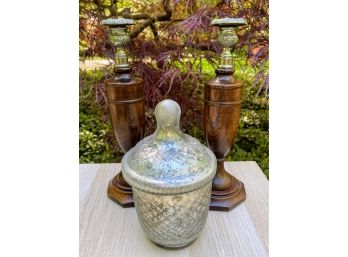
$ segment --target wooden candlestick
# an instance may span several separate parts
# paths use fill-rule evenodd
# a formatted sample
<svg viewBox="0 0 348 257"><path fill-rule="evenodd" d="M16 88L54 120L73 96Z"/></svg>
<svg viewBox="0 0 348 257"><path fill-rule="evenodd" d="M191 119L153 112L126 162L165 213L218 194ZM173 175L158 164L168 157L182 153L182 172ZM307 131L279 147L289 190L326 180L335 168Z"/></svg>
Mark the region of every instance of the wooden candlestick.
<svg viewBox="0 0 348 257"><path fill-rule="evenodd" d="M120 18L116 19L109 19L102 21L102 24L110 26L110 37L111 43L116 46L115 63L114 72L115 70L115 77L105 82L108 101L108 105L112 126L118 143L123 151L126 152L134 146L143 138L145 126L145 108L144 97L143 80L139 78L133 78L131 75L131 69L128 63L128 58L125 52L124 48L130 39L126 29L126 25L134 24L134 20ZM121 170L109 183L107 191L108 197L124 207L134 207L132 188L124 179Z"/></svg>
<svg viewBox="0 0 348 257"><path fill-rule="evenodd" d="M217 159L217 171L213 181L210 210L226 211L230 210L242 202L246 199L246 194L244 184L225 170L224 165L225 158L231 148L238 129L242 97L242 90L243 82L235 80L233 76L234 70L232 60L231 48L237 43L238 39L234 29L239 26L247 24L243 19L237 19L226 18L213 20L212 25L216 25L220 27L220 33L218 39L223 48L223 50L218 68L216 70L216 77L206 83L205 87L204 118L204 130L205 136L208 146L214 153Z"/></svg>

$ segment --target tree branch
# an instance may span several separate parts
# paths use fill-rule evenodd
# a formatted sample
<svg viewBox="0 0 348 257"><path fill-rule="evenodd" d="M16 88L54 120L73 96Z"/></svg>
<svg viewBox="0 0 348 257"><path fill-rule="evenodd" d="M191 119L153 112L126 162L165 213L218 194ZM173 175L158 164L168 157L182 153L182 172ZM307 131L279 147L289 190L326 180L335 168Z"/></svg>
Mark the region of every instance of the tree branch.
<svg viewBox="0 0 348 257"><path fill-rule="evenodd" d="M157 28L156 30L155 23L157 21L170 21L170 20L172 16L172 10L169 3L171 1L167 0L162 0L162 4L165 11L165 13L158 14L157 16L151 17L150 15L146 14L136 14L134 15L130 14L129 10L123 10L120 14L125 18L130 18L136 20L145 20L144 22L140 24L130 33L130 37L133 38L143 31L146 27L150 26L155 38L156 37L158 36Z"/></svg>

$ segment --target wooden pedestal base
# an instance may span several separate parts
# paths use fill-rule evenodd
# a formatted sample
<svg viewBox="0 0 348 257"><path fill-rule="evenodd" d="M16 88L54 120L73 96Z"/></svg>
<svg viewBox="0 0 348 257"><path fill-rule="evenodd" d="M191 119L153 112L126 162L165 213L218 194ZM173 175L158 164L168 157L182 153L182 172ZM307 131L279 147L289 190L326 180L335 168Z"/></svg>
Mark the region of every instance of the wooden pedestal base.
<svg viewBox="0 0 348 257"><path fill-rule="evenodd" d="M219 211L228 211L234 208L244 201L245 201L246 197L246 193L245 191L244 184L240 181L231 175L229 174L233 180L233 186L232 186L228 189L223 191L215 190L212 191L211 195L210 210Z"/></svg>
<svg viewBox="0 0 348 257"><path fill-rule="evenodd" d="M108 197L123 207L134 207L134 203L132 189L124 180L122 174L122 172L120 172L111 180L110 180L107 192Z"/></svg>

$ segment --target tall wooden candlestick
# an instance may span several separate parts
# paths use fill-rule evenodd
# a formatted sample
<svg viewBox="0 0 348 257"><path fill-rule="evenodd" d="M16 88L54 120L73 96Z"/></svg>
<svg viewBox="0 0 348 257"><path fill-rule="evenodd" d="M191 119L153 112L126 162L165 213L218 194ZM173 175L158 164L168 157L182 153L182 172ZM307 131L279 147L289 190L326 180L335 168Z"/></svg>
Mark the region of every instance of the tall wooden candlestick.
<svg viewBox="0 0 348 257"><path fill-rule="evenodd" d="M102 24L110 27L110 41L116 48L114 72L115 72L115 77L105 82L108 101L108 106L113 129L118 143L123 151L126 152L134 146L143 138L145 125L145 106L144 99L143 80L139 78L135 78L131 76L131 69L129 64L127 55L124 48L130 39L126 29L126 25L134 24L134 21L130 19L119 18L103 20ZM123 177L121 170L109 183L107 193L108 197L115 201L123 207L133 207L134 205L132 190Z"/></svg>
<svg viewBox="0 0 348 257"><path fill-rule="evenodd" d="M242 99L242 90L243 82L235 80L233 76L234 70L232 59L231 49L237 43L238 38L235 32L235 28L246 24L245 20L240 18L236 19L233 18L213 19L212 24L220 27L220 33L218 39L223 48L218 68L216 70L216 77L206 83L205 88L204 117L204 131L208 146L214 153L217 159L217 171L213 181L210 210L226 211L230 210L245 200L246 196L244 184L225 170L224 165L225 158L231 148L238 129L240 112Z"/></svg>

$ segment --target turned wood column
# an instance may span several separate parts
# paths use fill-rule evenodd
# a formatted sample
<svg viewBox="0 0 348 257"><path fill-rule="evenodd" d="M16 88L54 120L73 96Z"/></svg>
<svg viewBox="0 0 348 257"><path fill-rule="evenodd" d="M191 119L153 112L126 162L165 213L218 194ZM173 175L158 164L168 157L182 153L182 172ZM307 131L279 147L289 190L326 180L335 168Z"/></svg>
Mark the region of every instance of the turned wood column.
<svg viewBox="0 0 348 257"><path fill-rule="evenodd" d="M116 46L115 63L114 69L115 75L112 79L105 81L109 112L112 125L117 141L122 150L126 152L134 146L144 137L145 123L145 107L144 96L143 79L131 77L131 69L128 63L128 57L125 52L124 48L130 39L126 29L126 25L134 24L133 20L121 18L117 19L109 19L102 21L102 24L110 26L110 40L113 45ZM121 170L109 183L107 191L108 197L124 207L134 207L132 188L124 179Z"/></svg>
<svg viewBox="0 0 348 257"><path fill-rule="evenodd" d="M216 70L216 77L206 83L204 97L204 128L205 138L209 148L215 153L217 160L217 169L216 174L213 180L210 210L227 211L232 209L246 199L246 194L244 184L225 170L224 162L228 153L231 149L238 129L242 97L242 90L243 82L235 80L233 76L234 71L232 59L231 48L236 44L238 39L233 28L246 24L243 19L237 19L226 18L213 20L212 24L220 27L220 33L218 39L223 48L218 68Z"/></svg>
<svg viewBox="0 0 348 257"><path fill-rule="evenodd" d="M126 152L134 146L143 138L145 125L145 108L143 86L143 81L138 78L132 78L129 73L121 75L128 75L130 80L123 80L116 77L105 82L107 93L108 105L112 126L118 143L123 151ZM131 187L124 179L121 170L110 182L108 188L107 193L110 198L124 207L133 207L134 205L133 196Z"/></svg>

